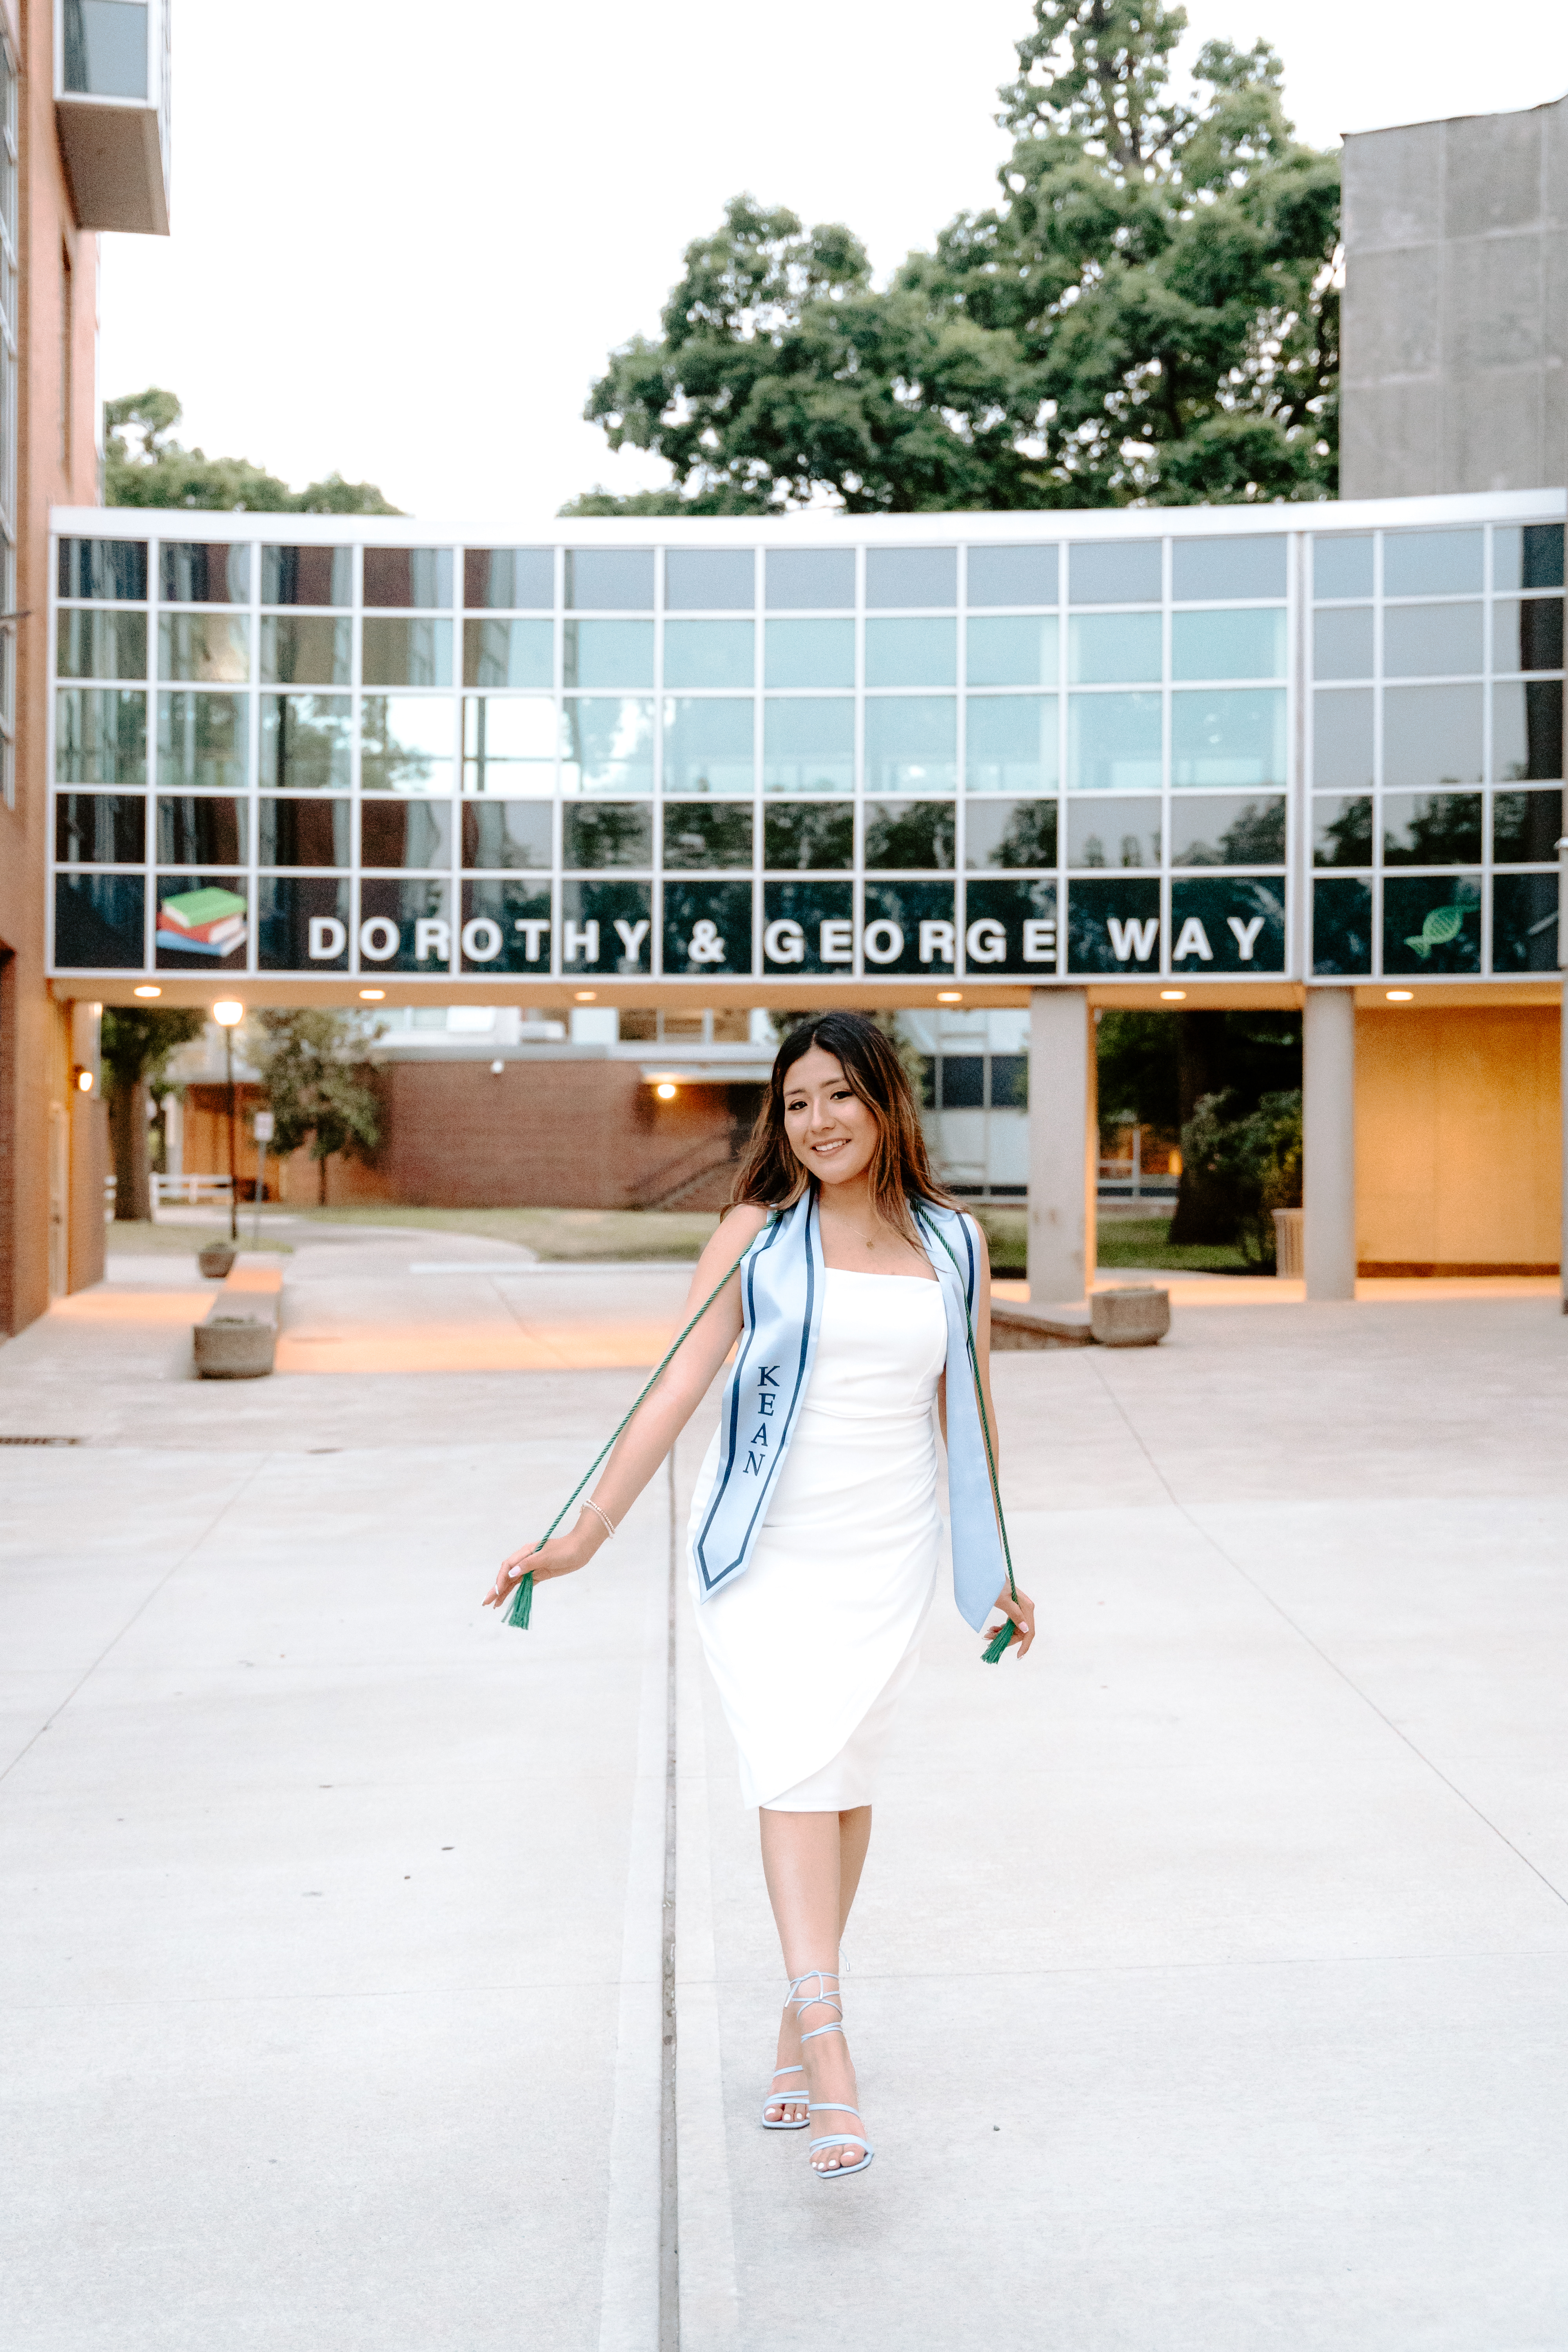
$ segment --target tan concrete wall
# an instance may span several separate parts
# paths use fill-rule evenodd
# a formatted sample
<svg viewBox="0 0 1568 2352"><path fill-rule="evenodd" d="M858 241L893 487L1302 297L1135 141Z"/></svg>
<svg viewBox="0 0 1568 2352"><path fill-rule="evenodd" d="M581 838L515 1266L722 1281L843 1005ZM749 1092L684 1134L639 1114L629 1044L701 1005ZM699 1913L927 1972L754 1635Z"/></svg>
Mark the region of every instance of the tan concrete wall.
<svg viewBox="0 0 1568 2352"><path fill-rule="evenodd" d="M98 289L98 239L75 228L55 127L51 0L21 0L2 11L21 61L19 188L18 612L16 641L17 713L16 807L0 807L0 959L9 953L9 1045L0 1056L0 1158L9 1162L9 1180L0 1187L0 1330L19 1330L47 1304L48 1127L57 1017L44 977L46 827L48 814L46 757L48 508L52 502L95 502L97 495L95 346ZM70 1129L85 1158L69 1181L74 1215L90 1217L94 1181L101 1192L102 1141L96 1120L71 1106ZM101 1265L102 1231L73 1233L69 1255L73 1288ZM63 416L63 256L69 251L73 290L68 432Z"/></svg>
<svg viewBox="0 0 1568 2352"><path fill-rule="evenodd" d="M1361 1265L1445 1270L1503 1267L1554 1270L1559 1257L1561 1162L1559 1016L1551 1007L1425 1010L1412 1006L1358 1013L1356 1061L1357 1252Z"/></svg>

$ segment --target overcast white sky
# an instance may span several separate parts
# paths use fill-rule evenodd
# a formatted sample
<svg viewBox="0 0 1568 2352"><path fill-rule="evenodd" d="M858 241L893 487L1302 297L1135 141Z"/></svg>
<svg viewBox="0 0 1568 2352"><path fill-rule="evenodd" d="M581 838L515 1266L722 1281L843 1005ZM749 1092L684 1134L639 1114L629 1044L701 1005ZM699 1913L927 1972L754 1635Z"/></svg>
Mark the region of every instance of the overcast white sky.
<svg viewBox="0 0 1568 2352"><path fill-rule="evenodd" d="M610 347L656 323L686 241L714 226L728 197L743 188L813 220L846 219L884 272L960 208L987 205L1005 143L994 123L995 86L1014 68L1013 44L1032 22L1027 0L795 0L787 12L720 0L605 0L574 10L495 0L276 0L261 13L222 0L177 0L172 238L104 238L100 390L110 396L158 383L184 399L186 442L249 457L298 484L332 470L378 482L397 506L427 518L539 519L595 482L631 489L666 478L648 459L612 457L580 409ZM1535 106L1568 90L1568 10L1562 0L1513 0L1500 40L1466 0L1192 0L1192 39L1269 37L1285 58L1287 98L1302 136L1328 144L1344 131L1449 114Z"/></svg>

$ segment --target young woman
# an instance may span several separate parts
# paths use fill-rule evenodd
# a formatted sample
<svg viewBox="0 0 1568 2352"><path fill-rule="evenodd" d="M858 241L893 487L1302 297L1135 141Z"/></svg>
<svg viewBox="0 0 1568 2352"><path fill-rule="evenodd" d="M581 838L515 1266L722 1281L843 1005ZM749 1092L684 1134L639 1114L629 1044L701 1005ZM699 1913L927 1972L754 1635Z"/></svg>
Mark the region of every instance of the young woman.
<svg viewBox="0 0 1568 2352"><path fill-rule="evenodd" d="M989 1273L983 1234L933 1183L909 1084L889 1042L860 1014L829 1013L796 1030L781 1047L731 1209L698 1264L688 1314L736 1269L621 1438L574 1531L510 1556L486 1600L499 1607L527 1570L540 1581L584 1567L655 1473L733 1347L737 1355L692 1504L689 1560L700 1635L739 1749L743 1802L759 1806L763 1864L790 1983L763 2123L778 2131L825 2122L808 2146L814 2172L844 2179L870 2164L842 2021L837 1948L868 1853L875 1768L897 1699L911 1679L935 1587L940 1543L933 1405L947 1443L955 1600L976 1630L996 1608L1018 1626L1020 1657L1034 1639L1034 1604L1006 1579L987 1457L996 1432L989 1389Z"/></svg>

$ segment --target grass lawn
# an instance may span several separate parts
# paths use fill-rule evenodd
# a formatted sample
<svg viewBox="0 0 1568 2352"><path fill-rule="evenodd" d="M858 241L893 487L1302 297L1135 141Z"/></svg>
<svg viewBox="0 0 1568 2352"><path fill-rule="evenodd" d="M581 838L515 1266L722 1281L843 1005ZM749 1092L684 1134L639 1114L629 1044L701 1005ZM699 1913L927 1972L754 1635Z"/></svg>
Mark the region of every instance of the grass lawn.
<svg viewBox="0 0 1568 2352"><path fill-rule="evenodd" d="M694 1263L719 1222L716 1214L671 1211L597 1211L531 1208L456 1209L374 1205L321 1209L290 1206L288 1213L313 1225L383 1226L463 1233L496 1241L524 1244L551 1261L665 1260Z"/></svg>
<svg viewBox="0 0 1568 2352"><path fill-rule="evenodd" d="M106 1251L110 1255L194 1255L210 1243L229 1241L226 1221L207 1225L153 1223L149 1222L113 1220L106 1224ZM262 1249L274 1254L290 1254L291 1244L269 1234L265 1212L262 1225ZM253 1217L241 1209L239 1247L243 1250L252 1249Z"/></svg>
<svg viewBox="0 0 1568 2352"><path fill-rule="evenodd" d="M1098 1227L1097 1262L1101 1267L1201 1272L1232 1275L1258 1274L1271 1270L1247 1264L1236 1245L1190 1244L1172 1245L1168 1239L1171 1219L1161 1217L1137 1220L1100 1219Z"/></svg>

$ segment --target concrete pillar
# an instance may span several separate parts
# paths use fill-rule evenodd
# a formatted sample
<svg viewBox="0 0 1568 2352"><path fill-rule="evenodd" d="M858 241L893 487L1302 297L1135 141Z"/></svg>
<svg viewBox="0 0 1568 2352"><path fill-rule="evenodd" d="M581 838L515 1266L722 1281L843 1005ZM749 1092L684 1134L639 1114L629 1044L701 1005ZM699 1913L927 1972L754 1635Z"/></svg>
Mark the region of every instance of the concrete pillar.
<svg viewBox="0 0 1568 2352"><path fill-rule="evenodd" d="M1355 1297L1356 1245L1354 1119L1355 1005L1353 989L1311 988L1307 991L1303 1027L1304 1236L1306 1293L1310 1300L1351 1300Z"/></svg>
<svg viewBox="0 0 1568 2352"><path fill-rule="evenodd" d="M1092 1285L1095 1258L1099 1140L1094 1024L1085 989L1039 989L1032 992L1030 1020L1028 1217L1027 1267L1031 1303L1064 1303L1084 1299Z"/></svg>

